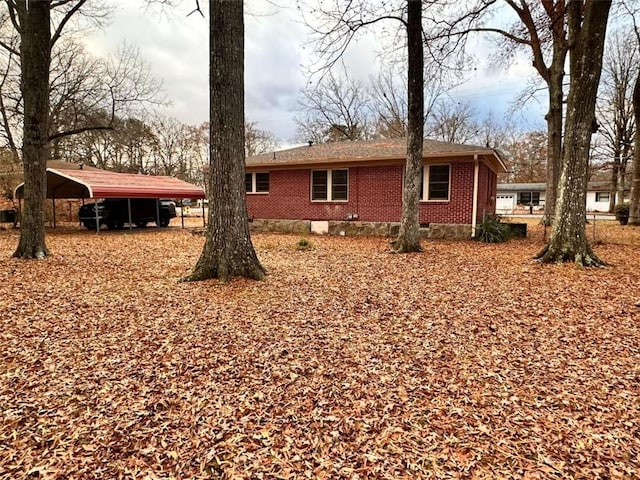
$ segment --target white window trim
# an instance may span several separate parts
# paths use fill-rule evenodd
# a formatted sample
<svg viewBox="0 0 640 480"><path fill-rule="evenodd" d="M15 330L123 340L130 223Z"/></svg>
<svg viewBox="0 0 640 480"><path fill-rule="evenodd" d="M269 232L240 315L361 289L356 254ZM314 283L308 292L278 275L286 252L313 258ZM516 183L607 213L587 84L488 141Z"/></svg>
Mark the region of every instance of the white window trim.
<svg viewBox="0 0 640 480"><path fill-rule="evenodd" d="M610 202L611 195L610 192L595 192L595 196L594 197L596 202L599 203L606 203ZM605 199L604 200L600 198L603 194L606 194L607 198Z"/></svg>
<svg viewBox="0 0 640 480"><path fill-rule="evenodd" d="M433 203L445 203L450 202L451 194L451 185L452 165L449 163L440 163L436 164L427 164L423 165L423 197L420 202ZM448 195L447 199L429 199L429 174L431 166L448 166L449 168L448 191Z"/></svg>
<svg viewBox="0 0 640 480"><path fill-rule="evenodd" d="M269 173L268 171L262 171L260 172L245 172L246 174L250 174L252 180L251 191L247 191L246 194L257 195L265 195L269 193L269 191L263 192L258 192L256 191L257 187L257 182L256 178L257 174L262 173L270 174ZM271 180L269 174L269 190L271 186Z"/></svg>
<svg viewBox="0 0 640 480"><path fill-rule="evenodd" d="M330 202L339 203L347 203L349 200L349 186L350 174L348 168L340 168L338 169L317 169L311 170L310 177L310 198L311 202L316 203L326 203ZM333 171L336 170L340 171L345 170L347 171L347 198L344 200L334 200L332 197L332 183ZM313 173L318 171L327 171L327 199L319 200L313 200Z"/></svg>

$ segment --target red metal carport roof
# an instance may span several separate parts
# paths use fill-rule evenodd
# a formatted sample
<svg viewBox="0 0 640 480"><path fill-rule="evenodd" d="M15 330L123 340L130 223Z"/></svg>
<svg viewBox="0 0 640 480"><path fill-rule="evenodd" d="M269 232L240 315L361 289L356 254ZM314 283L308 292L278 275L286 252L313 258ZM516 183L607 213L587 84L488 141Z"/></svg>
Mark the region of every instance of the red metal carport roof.
<svg viewBox="0 0 640 480"><path fill-rule="evenodd" d="M47 168L47 198L55 198L59 199L68 198L204 198L205 194L202 188L173 177L118 173L89 167L82 168L77 164L70 164L61 168ZM15 198L23 198L24 183L15 188Z"/></svg>

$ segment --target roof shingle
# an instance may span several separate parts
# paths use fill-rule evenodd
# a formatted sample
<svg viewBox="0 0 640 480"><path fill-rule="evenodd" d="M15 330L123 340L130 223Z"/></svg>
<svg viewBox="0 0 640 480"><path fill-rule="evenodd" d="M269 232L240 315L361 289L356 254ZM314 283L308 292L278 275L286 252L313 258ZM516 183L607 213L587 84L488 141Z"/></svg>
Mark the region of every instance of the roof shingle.
<svg viewBox="0 0 640 480"><path fill-rule="evenodd" d="M263 167L308 166L321 164L361 163L368 162L405 161L407 150L407 138L397 138L393 139L381 139L361 141L349 141L317 144L257 155L246 159L246 167ZM479 155L487 158L494 158L500 169L504 168L504 164L498 152L490 148L468 145L464 145L426 139L423 144L423 158L443 159L454 157Z"/></svg>

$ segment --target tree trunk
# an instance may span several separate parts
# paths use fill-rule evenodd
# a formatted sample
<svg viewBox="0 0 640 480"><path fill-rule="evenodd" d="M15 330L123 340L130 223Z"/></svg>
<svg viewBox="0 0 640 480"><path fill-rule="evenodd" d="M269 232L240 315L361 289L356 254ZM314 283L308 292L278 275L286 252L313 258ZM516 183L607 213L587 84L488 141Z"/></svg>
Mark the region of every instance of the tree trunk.
<svg viewBox="0 0 640 480"><path fill-rule="evenodd" d="M189 281L217 278L223 281L236 276L262 280L265 272L258 259L251 241L244 187L244 40L243 1L210 0L210 161L207 181L209 210L205 242L202 253L191 274L182 280Z"/></svg>
<svg viewBox="0 0 640 480"><path fill-rule="evenodd" d="M24 102L23 153L24 175L24 205L21 215L19 244L13 256L23 258L45 258L48 254L45 239L46 164L49 156L48 128L49 106L49 69L51 54L50 11L50 1L30 1L27 9L23 3L18 9L21 27L21 43L20 47L22 71L22 91Z"/></svg>
<svg viewBox="0 0 640 480"><path fill-rule="evenodd" d="M628 224L633 225L640 225L640 68L637 73L633 94L633 104L635 123L636 127L634 144L633 161L632 186L631 191L631 199Z"/></svg>
<svg viewBox="0 0 640 480"><path fill-rule="evenodd" d="M624 203L624 192L626 185L626 163L622 158L618 170L618 176L616 182L616 203L620 204Z"/></svg>
<svg viewBox="0 0 640 480"><path fill-rule="evenodd" d="M591 136L595 117L595 105L602 65L602 60L607 21L612 0L587 0L584 10L584 18L581 14L582 2L576 1L570 2L568 6L568 19L570 42L570 88L567 103L567 113L562 166L552 232L548 244L536 257L544 262L557 262L572 261L583 266L597 266L605 264L593 252L587 240L585 229L586 213L586 194Z"/></svg>
<svg viewBox="0 0 640 480"><path fill-rule="evenodd" d="M616 205L619 201L617 196L618 188L619 175L620 165L620 153L616 147L616 151L614 153L614 160L612 166L611 179L611 183L610 188L611 194L609 202L609 208L608 212L613 214Z"/></svg>
<svg viewBox="0 0 640 480"><path fill-rule="evenodd" d="M551 225L555 210L560 173L562 166L562 145L563 123L563 97L564 61L567 55L560 52L554 54L553 62L550 68L548 84L549 104L549 110L546 116L548 141L547 147L547 173L544 216L542 221L546 225Z"/></svg>
<svg viewBox="0 0 640 480"><path fill-rule="evenodd" d="M418 0L408 0L407 32L408 58L408 129L407 156L404 181L402 213L400 224L399 234L394 244L394 251L398 253L419 252L423 250L420 243L419 220L420 183L423 163L424 79L423 68L424 60L423 56L422 23L422 2Z"/></svg>

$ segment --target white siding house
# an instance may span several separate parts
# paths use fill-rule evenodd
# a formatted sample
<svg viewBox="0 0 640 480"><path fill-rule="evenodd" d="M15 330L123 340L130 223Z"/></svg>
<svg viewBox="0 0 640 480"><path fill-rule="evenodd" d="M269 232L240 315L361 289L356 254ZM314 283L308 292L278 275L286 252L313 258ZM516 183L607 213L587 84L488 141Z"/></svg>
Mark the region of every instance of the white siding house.
<svg viewBox="0 0 640 480"><path fill-rule="evenodd" d="M587 211L598 212L609 212L610 200L617 195L616 193L611 191L611 185L607 182L589 182L586 198L586 207ZM630 191L625 189L623 199L616 198L614 204L626 202L630 201Z"/></svg>
<svg viewBox="0 0 640 480"><path fill-rule="evenodd" d="M546 186L546 183L499 183L497 186L496 205L496 213L501 214L524 213L539 213L544 210ZM586 200L586 210L589 212L609 212L610 200L614 193L610 191L610 184L607 182L590 182L587 187ZM628 201L629 197L629 192L625 190L624 201Z"/></svg>
<svg viewBox="0 0 640 480"><path fill-rule="evenodd" d="M511 183L509 184L498 184L496 198L496 213L501 214L507 214L521 212L525 213L534 212L538 212L544 209L546 185L543 183Z"/></svg>

